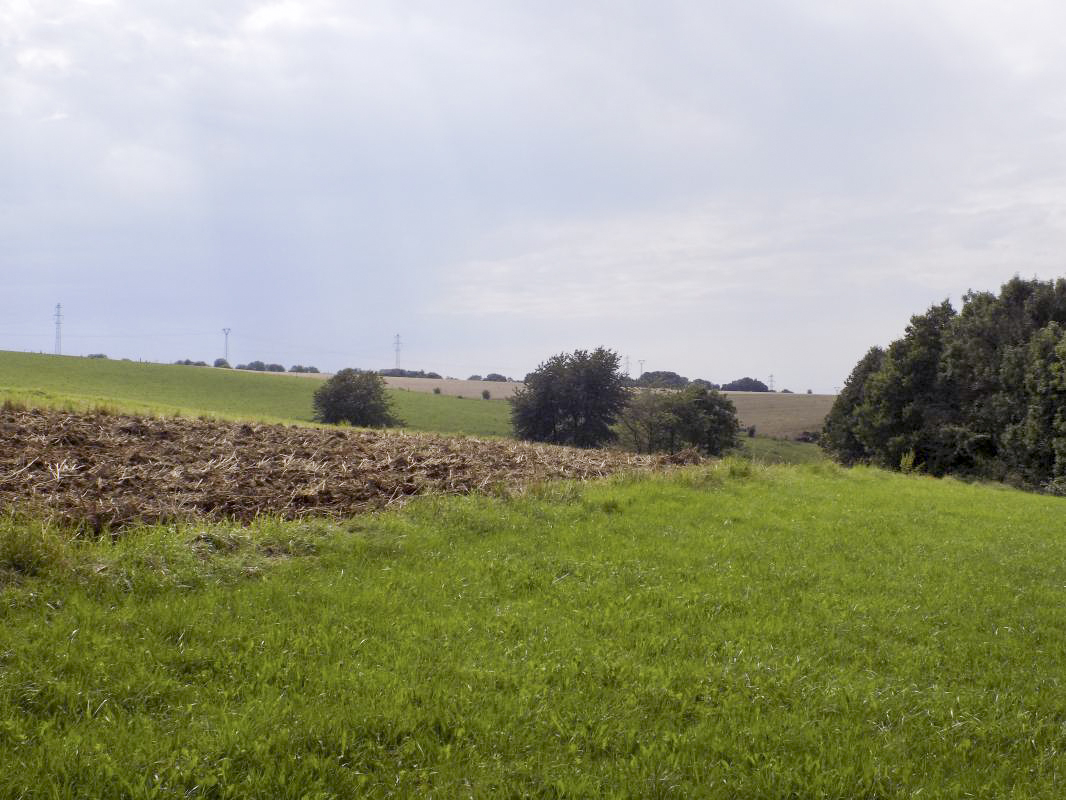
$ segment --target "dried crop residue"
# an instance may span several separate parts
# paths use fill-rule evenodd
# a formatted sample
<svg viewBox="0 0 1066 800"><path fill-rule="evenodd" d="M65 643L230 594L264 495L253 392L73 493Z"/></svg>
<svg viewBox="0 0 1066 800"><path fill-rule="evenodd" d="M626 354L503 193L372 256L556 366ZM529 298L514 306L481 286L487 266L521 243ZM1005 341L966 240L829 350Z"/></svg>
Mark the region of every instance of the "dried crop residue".
<svg viewBox="0 0 1066 800"><path fill-rule="evenodd" d="M0 506L49 515L91 531L115 530L135 522L154 522L195 518L249 520L265 513L291 519L309 515L342 516L385 507L425 492L463 494L498 486L513 488L548 479L592 479L627 470L655 468L670 463L693 463L695 456L666 458L493 440L456 439L420 434L383 433L89 413L0 410Z"/></svg>

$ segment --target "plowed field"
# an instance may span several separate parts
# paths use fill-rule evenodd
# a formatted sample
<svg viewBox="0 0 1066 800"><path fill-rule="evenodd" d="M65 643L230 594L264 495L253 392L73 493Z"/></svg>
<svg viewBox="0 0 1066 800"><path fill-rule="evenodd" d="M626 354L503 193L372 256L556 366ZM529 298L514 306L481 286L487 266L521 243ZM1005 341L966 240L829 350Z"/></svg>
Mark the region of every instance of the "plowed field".
<svg viewBox="0 0 1066 800"><path fill-rule="evenodd" d="M467 493L499 486L513 488L552 478L591 479L619 472L698 460L695 456L663 458L494 440L454 439L418 434L396 434L198 420L42 411L0 410L0 508L42 514L93 532L114 531L135 522L156 522L200 518L248 521L262 514L291 518L313 515L344 516L385 507L425 492Z"/></svg>

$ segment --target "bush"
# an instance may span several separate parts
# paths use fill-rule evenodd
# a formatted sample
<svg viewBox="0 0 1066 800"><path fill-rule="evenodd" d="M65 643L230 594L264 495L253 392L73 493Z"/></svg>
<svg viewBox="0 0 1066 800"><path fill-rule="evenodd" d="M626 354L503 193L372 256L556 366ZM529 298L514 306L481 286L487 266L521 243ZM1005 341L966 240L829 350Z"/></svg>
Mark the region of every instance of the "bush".
<svg viewBox="0 0 1066 800"><path fill-rule="evenodd" d="M94 353L92 354L88 354L86 357L90 359L102 359L107 360L108 358L106 354L100 353Z"/></svg>
<svg viewBox="0 0 1066 800"><path fill-rule="evenodd" d="M433 390L433 394L440 395L441 393L441 388L439 387L434 387Z"/></svg>
<svg viewBox="0 0 1066 800"><path fill-rule="evenodd" d="M512 425L517 436L523 439L584 447L596 447L617 438L613 426L628 401L624 375L619 371L619 355L602 347L591 352L580 350L551 357L525 378L525 386L510 398Z"/></svg>
<svg viewBox="0 0 1066 800"><path fill-rule="evenodd" d="M316 390L313 397L314 417L318 421L334 424L343 422L364 427L387 427L404 424L393 414L382 376L373 373L343 368Z"/></svg>
<svg viewBox="0 0 1066 800"><path fill-rule="evenodd" d="M491 395L490 390L484 389L481 393L482 399L487 400L491 399Z"/></svg>
<svg viewBox="0 0 1066 800"><path fill-rule="evenodd" d="M228 369L232 367L225 358L218 358L213 362L213 366L217 368L224 368Z"/></svg>

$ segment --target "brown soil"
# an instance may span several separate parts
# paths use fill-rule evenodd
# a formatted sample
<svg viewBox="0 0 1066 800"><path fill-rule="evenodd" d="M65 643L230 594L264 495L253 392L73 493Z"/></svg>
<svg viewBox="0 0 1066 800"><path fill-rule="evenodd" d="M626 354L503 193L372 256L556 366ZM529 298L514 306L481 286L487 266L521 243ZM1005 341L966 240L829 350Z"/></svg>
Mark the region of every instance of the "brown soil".
<svg viewBox="0 0 1066 800"><path fill-rule="evenodd" d="M420 434L402 434L105 414L0 409L0 507L46 515L95 534L133 524L201 518L248 521L261 514L291 518L313 515L344 516L397 504L412 496L428 492L462 494L499 487L516 488L547 479L593 479L621 471L698 461L693 454L664 458L494 440L452 439Z"/></svg>

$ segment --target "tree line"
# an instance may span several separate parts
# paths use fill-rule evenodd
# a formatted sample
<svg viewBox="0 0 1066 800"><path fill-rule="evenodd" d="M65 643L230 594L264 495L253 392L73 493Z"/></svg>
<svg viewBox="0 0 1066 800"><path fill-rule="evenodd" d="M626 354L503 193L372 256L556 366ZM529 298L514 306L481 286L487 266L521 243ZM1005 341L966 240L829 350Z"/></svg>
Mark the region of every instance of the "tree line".
<svg viewBox="0 0 1066 800"><path fill-rule="evenodd" d="M921 470L937 476L952 474L997 480L1031 488L1066 491L1066 280L1044 281L1015 277L1003 285L999 293L969 291L957 312L947 300L912 318L903 336L885 348L872 347L853 369L829 414L821 441L827 452L843 464L868 463L892 469Z"/></svg>
<svg viewBox="0 0 1066 800"><path fill-rule="evenodd" d="M619 354L601 347L592 351L581 350L552 356L525 377L524 385L511 397L511 420L516 437L526 440L588 448L614 443L639 452L676 452L689 447L714 456L738 445L739 426L734 404L717 390L694 382L673 393L631 387L629 379L621 372ZM392 411L381 374L345 368L317 389L313 398L316 420L329 423L347 422L358 426L379 427L402 424Z"/></svg>

